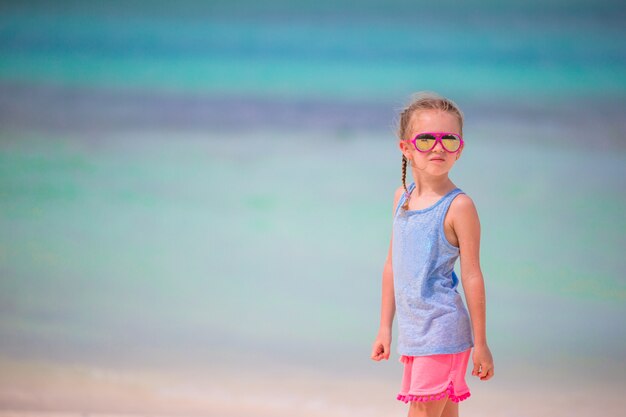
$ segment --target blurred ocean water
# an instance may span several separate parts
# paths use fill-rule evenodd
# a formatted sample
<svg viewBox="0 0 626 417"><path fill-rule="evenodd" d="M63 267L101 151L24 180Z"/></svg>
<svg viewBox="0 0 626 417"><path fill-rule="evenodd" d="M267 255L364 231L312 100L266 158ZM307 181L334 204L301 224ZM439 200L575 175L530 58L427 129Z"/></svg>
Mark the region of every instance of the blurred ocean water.
<svg viewBox="0 0 626 417"><path fill-rule="evenodd" d="M626 332L620 321L626 312L625 260L626 159L624 111L626 107L626 38L623 7L616 3L552 2L511 6L493 2L445 3L406 13L407 2L393 2L384 8L366 1L356 14L344 3L296 6L279 1L268 5L185 2L174 12L161 3L138 2L91 6L71 2L4 5L0 18L0 309L0 404L35 404L46 384L35 393L10 382L23 373L14 363L46 363L116 369L196 370L207 375L239 368L271 373L282 366L370 378L374 375L399 382L400 367L369 363L369 352L379 321L380 277L389 242L393 191L400 183L400 157L393 131L394 115L413 90L433 89L458 101L465 113L467 147L450 177L476 201L482 224L482 261L488 296L488 335L502 385L533 385L528 375L540 368L544 383L624 387Z"/></svg>
<svg viewBox="0 0 626 417"><path fill-rule="evenodd" d="M619 2L543 2L515 8L475 1L467 2L445 2L439 6L392 1L382 7L375 2L355 10L347 3L321 2L316 11L279 2L275 8L245 2L232 5L183 1L178 11L141 2L124 3L116 2L98 6L69 2L52 5L45 4L4 6L0 42L3 57L0 72L3 79L77 86L184 91L191 94L204 93L254 96L324 98L404 99L409 92L426 87L460 98L534 99L555 96L569 97L623 98L626 89L623 21L626 13Z"/></svg>

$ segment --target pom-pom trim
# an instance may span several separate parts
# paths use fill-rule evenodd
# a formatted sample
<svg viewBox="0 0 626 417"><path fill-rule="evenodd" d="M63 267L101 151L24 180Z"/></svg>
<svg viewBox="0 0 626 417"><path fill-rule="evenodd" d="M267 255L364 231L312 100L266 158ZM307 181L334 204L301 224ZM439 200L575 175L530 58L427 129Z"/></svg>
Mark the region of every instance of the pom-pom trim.
<svg viewBox="0 0 626 417"><path fill-rule="evenodd" d="M442 392L437 394L429 395L406 395L398 394L397 399L406 403L413 401L420 402L424 402L443 399L447 396L452 402L458 403L470 397L470 391L457 397L454 393L453 384L454 383L450 382L447 388Z"/></svg>

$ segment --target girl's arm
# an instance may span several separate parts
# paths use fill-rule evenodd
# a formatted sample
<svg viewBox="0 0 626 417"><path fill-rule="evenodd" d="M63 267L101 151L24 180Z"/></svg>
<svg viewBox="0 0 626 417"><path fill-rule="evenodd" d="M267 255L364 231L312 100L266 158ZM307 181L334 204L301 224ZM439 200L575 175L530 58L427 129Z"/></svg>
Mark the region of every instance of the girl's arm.
<svg viewBox="0 0 626 417"><path fill-rule="evenodd" d="M478 214L472 199L463 193L453 200L454 213L452 225L458 239L460 251L461 279L470 315L474 337L474 353L473 357L474 367L472 375L479 376L481 380L488 380L494 375L494 369L492 356L487 344L486 333L486 306L484 282L479 259L480 237L480 224Z"/></svg>
<svg viewBox="0 0 626 417"><path fill-rule="evenodd" d="M389 359L393 321L395 313L395 300L393 280L392 260L392 250L393 232L387 256L383 269L382 282L381 316L379 330L372 349L371 359L378 361L382 359ZM395 214L395 209L404 189L400 186L395 193L394 199L393 214Z"/></svg>

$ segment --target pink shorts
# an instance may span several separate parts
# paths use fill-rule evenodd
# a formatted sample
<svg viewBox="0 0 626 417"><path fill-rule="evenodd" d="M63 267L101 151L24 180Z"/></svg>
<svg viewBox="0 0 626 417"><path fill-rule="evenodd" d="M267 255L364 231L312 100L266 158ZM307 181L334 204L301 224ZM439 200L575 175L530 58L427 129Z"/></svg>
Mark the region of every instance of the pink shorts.
<svg viewBox="0 0 626 417"><path fill-rule="evenodd" d="M404 366L404 371L401 389L397 399L406 403L410 401L421 401L438 400L447 397L455 403L464 400L470 396L469 388L465 380L465 376L471 348L466 351L452 354L440 354L424 356L410 356L402 355L399 360Z"/></svg>

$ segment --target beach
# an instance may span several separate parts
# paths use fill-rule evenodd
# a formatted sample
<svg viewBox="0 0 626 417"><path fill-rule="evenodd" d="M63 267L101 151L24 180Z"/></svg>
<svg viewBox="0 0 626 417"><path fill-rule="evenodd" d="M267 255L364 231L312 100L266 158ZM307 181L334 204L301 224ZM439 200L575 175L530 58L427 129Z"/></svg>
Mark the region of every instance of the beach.
<svg viewBox="0 0 626 417"><path fill-rule="evenodd" d="M211 370L203 374L197 370L186 373L168 374L151 370L143 371L114 370L103 368L38 364L17 364L13 361L8 367L3 361L3 370L16 371L10 379L4 374L0 377L1 401L3 405L2 416L147 416L229 416L236 417L249 415L282 417L291 415L340 417L365 416L404 415L409 406L394 398L399 387L399 379L382 369L396 366L396 373L400 373L400 368L391 363L369 368L369 375L351 377L303 368L277 369L261 372L245 369ZM551 375L542 369L530 367L516 374L529 377L523 382L510 381L512 375L499 375L490 381L480 382L475 378L467 379L473 396L460 403L461 414L468 417L489 415L508 416L582 416L595 415L598 411L592 398L602 399L603 415L619 415L621 409L620 394L625 386L605 381L583 382Z"/></svg>
<svg viewBox="0 0 626 417"><path fill-rule="evenodd" d="M471 396L459 406L463 416L561 416L620 415L620 397L626 386L625 278L626 136L626 35L620 25L624 7L612 2L581 2L571 9L559 0L515 5L476 2L424 6L419 13L398 0L384 7L366 1L357 14L347 2L318 2L299 8L282 2L222 4L186 1L175 11L151 2L87 6L69 1L47 5L26 2L5 7L0 18L0 263L0 416L406 416L408 405L396 400L402 374L394 338L389 361L373 362L369 354L379 327L381 276L391 237L393 192L401 183L401 158L393 121L413 90L435 90L454 99L464 111L464 149L449 178L475 202L481 221L481 264L487 295L487 337L495 362L495 378L484 383L467 373ZM454 23L444 32L415 31L415 19L434 19L444 14Z"/></svg>

